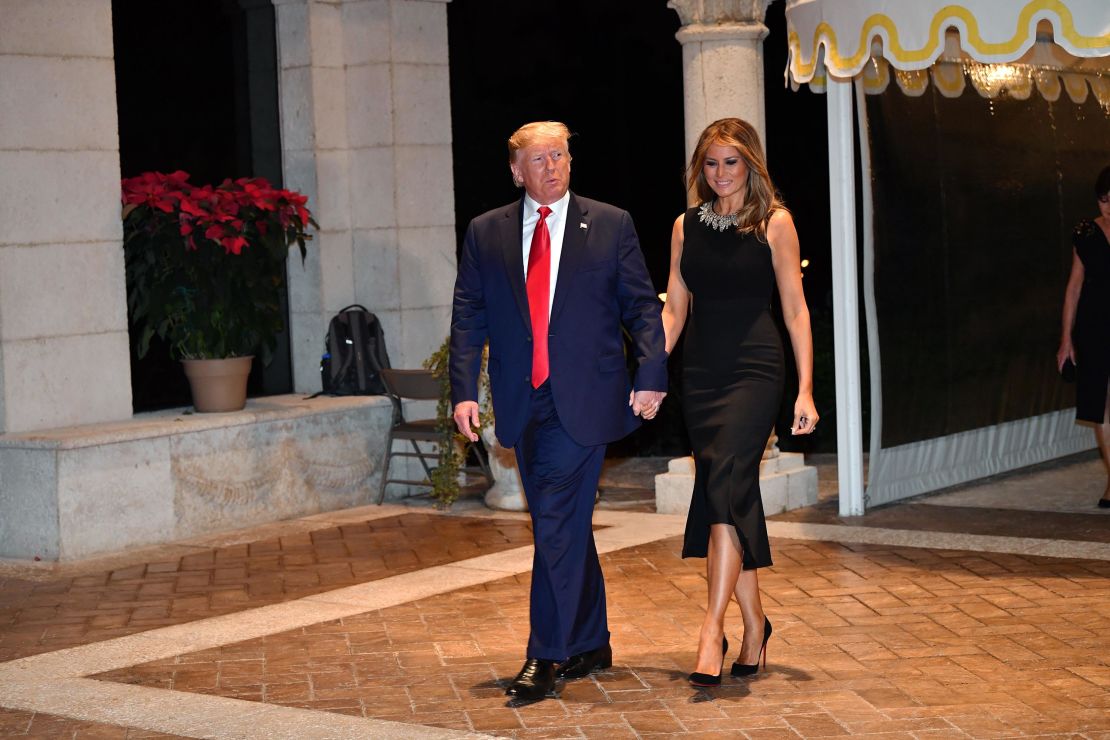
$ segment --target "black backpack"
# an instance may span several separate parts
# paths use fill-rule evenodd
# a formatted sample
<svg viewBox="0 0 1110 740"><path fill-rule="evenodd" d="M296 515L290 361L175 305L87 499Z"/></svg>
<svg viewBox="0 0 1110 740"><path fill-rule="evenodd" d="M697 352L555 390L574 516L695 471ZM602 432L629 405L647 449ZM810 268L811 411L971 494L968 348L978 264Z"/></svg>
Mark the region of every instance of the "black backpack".
<svg viewBox="0 0 1110 740"><path fill-rule="evenodd" d="M321 360L322 393L333 395L379 395L387 393L380 370L391 367L380 322L376 316L361 305L355 304L341 310L331 319L325 341L325 352Z"/></svg>

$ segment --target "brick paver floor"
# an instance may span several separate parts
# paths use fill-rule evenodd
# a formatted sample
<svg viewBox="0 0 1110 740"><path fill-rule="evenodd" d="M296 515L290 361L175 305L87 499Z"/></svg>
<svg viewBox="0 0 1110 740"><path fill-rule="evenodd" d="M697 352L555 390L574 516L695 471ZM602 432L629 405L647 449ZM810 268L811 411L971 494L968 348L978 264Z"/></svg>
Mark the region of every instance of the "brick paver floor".
<svg viewBox="0 0 1110 740"><path fill-rule="evenodd" d="M362 583L532 543L530 525L524 520L447 517L431 513L417 512L350 525L333 526L230 546L220 547L110 570L87 572L43 581L0 576L0 662L24 656L285 601L357 583Z"/></svg>
<svg viewBox="0 0 1110 740"><path fill-rule="evenodd" d="M44 714L0 709L0 737L43 738L78 738L82 740L115 740L119 739L132 740L163 740L180 736L142 730L123 728L117 726L100 723L75 721L67 718Z"/></svg>
<svg viewBox="0 0 1110 740"><path fill-rule="evenodd" d="M705 590L700 561L682 561L677 538L605 555L615 668L563 687L559 698L521 707L508 705L502 689L519 667L528 588L527 577L510 578L373 613L104 674L101 679L516 737L647 737L658 733L699 737L818 737L857 734L886 737L993 737L1047 734L1110 738L1110 562L787 541L775 542L775 566L761 573L765 606L776 628L769 645L770 671L751 680L728 680L721 689L697 691L687 686ZM739 615L730 613L730 632L738 641Z"/></svg>
<svg viewBox="0 0 1110 740"><path fill-rule="evenodd" d="M668 537L603 554L615 661L612 669L562 687L558 698L520 707L507 702L502 689L520 666L527 629L528 575L491 575L476 585L285 631L99 673L96 685L138 692L143 687L171 690L174 696L215 696L317 711L321 717L349 715L407 723L416 736L423 728L442 727L496 736L637 738L664 737L784 738L859 735L875 738L1026 737L1110 738L1110 560L1037 557L1023 554L773 539L774 566L760 572L764 604L774 626L768 671L752 679L726 679L720 689L694 691L684 680L692 665L705 596L704 561L680 559L680 538ZM251 610L402 574L418 579L440 566L519 547L531 541L526 519L497 517L463 506L453 515L418 510L340 526L320 524L279 535L266 526L233 546L166 548L166 554L109 568L74 566L0 577L0 663L218 615L249 615ZM28 711L0 708L0 737L165 738L173 735ZM965 507L908 505L877 511L868 526L960 532L987 530L988 514ZM997 510L988 533L1028 536L1025 525L1009 530L1002 524L1013 511ZM1077 524L1096 543L1110 518L1092 516ZM727 620L733 660L739 641L740 619L734 604ZM791 515L793 521L831 522L831 514L818 512Z"/></svg>

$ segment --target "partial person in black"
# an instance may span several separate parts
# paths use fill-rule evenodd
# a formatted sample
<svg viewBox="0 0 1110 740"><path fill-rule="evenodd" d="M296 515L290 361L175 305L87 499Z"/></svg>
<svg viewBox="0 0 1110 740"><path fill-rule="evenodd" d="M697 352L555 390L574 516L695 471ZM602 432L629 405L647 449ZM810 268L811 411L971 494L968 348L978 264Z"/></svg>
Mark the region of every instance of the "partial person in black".
<svg viewBox="0 0 1110 740"><path fill-rule="evenodd" d="M707 557L708 604L699 639L697 663L689 681L696 686L718 685L727 647L723 620L731 594L735 594L743 616L744 638L732 675L756 674L772 629L760 602L757 569L772 564L759 483L759 464L778 411L784 387L783 348L769 309L776 284L798 369L799 393L794 405L793 434L811 434L819 418L812 397L812 339L809 314L802 287L799 244L792 218L778 198L768 173L757 131L745 121L731 117L711 123L700 136L687 171L688 187L698 204L677 218L672 232L670 273L663 317L667 351L671 351L689 319L684 352L684 410L695 459L695 480L682 557Z"/></svg>
<svg viewBox="0 0 1110 740"><path fill-rule="evenodd" d="M1073 258L1063 306L1061 338L1056 360L1061 373L1069 360L1075 365L1076 387L1076 419L1094 424L1097 443L1107 472L1107 486L1097 506L1110 509L1110 380L1110 165L1101 171L1095 182L1095 194L1100 215L1092 220L1085 219L1079 222L1073 231Z"/></svg>

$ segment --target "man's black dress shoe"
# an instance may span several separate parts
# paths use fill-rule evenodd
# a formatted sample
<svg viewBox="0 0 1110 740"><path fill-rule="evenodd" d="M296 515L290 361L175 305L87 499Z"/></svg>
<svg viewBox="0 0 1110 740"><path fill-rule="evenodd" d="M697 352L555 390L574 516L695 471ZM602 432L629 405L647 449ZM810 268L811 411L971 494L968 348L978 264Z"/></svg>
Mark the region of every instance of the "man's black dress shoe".
<svg viewBox="0 0 1110 740"><path fill-rule="evenodd" d="M543 699L554 691L555 681L555 663L552 661L533 658L529 658L517 676L505 691L506 695L523 700L531 701Z"/></svg>
<svg viewBox="0 0 1110 740"><path fill-rule="evenodd" d="M585 677L596 670L602 670L612 667L612 649L608 643L602 647L572 656L557 668L556 673L557 678L571 680Z"/></svg>

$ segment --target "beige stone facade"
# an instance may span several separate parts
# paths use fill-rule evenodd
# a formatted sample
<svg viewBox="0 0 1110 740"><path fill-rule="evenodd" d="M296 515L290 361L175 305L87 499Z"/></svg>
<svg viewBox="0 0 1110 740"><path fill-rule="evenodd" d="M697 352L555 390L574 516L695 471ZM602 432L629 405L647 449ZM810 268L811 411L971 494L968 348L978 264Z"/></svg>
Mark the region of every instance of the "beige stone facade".
<svg viewBox="0 0 1110 740"><path fill-rule="evenodd" d="M74 557L275 518L364 503L375 488L388 403L353 403L338 412L321 402L279 401L281 424L253 406L214 425L229 432L183 430L173 414L132 414L120 204L120 158L110 0L6 0L0 34L0 273L0 527L1 557ZM444 0L276 0L282 157L286 185L306 194L320 227L304 265L295 254L288 265L294 391L303 394L319 390L319 360L328 318L349 303L362 303L382 317L394 366L418 367L448 333L455 250L446 7ZM332 484L314 480L309 470L359 469L364 475L337 495L316 495ZM188 493L199 486L210 494L220 469L235 490L231 503ZM219 458L198 463L204 475L190 475L185 448L199 445ZM248 485L277 475L282 485Z"/></svg>

